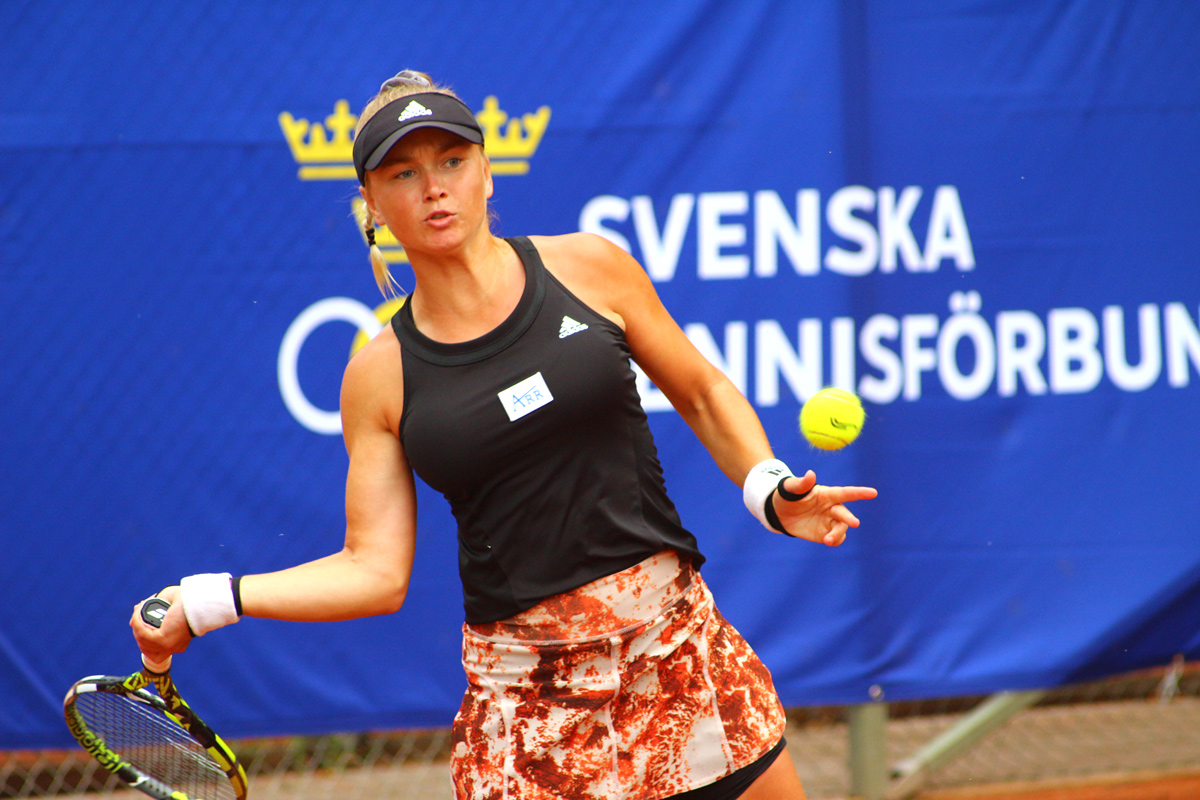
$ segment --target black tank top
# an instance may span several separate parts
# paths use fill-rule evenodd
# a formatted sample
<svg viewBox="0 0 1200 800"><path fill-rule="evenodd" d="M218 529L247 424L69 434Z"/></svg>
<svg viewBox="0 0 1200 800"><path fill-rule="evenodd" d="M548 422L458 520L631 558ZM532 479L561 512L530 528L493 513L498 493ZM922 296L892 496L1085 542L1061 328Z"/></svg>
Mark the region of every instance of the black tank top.
<svg viewBox="0 0 1200 800"><path fill-rule="evenodd" d="M399 433L408 459L417 475L447 498L458 525L459 564L467 622L474 624L505 619L550 597L627 568L664 549L673 549L698 567L704 560L665 492L662 471L629 363L630 353L621 329L579 301L546 270L538 253L526 237L507 239L525 266L525 287L515 310L498 327L478 339L450 344L435 342L416 330L409 302L404 304L391 321L402 348L404 404Z"/></svg>

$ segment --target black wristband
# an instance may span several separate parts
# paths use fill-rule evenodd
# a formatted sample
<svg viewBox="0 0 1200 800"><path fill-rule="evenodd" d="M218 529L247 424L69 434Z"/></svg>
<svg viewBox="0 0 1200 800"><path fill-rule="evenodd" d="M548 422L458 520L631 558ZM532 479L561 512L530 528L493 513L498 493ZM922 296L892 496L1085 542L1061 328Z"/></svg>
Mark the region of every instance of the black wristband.
<svg viewBox="0 0 1200 800"><path fill-rule="evenodd" d="M767 521L773 529L786 535L790 535L780 521L773 506L773 499L775 492L774 490L765 500L764 511Z"/></svg>
<svg viewBox="0 0 1200 800"><path fill-rule="evenodd" d="M794 502L800 500L808 496L812 491L813 486L808 490L802 493L798 494L789 491L784 488L784 483L788 477L794 476L785 476L778 482L776 490L784 501ZM770 508L770 503L767 507Z"/></svg>
<svg viewBox="0 0 1200 800"><path fill-rule="evenodd" d="M239 618L243 615L242 604L240 593L240 586L241 576L238 576L231 578L231 587L235 611Z"/></svg>

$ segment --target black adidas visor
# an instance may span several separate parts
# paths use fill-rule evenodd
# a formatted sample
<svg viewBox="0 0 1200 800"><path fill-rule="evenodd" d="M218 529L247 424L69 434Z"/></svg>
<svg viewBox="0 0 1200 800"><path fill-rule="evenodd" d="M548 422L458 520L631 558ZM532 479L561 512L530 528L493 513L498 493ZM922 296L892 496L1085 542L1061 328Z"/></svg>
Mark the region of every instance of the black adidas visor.
<svg viewBox="0 0 1200 800"><path fill-rule="evenodd" d="M353 144L353 160L360 184L365 183L365 173L378 167L392 147L409 132L420 128L433 127L454 133L475 144L483 144L483 133L474 115L464 103L449 95L435 92L405 95L389 103L375 113L356 137Z"/></svg>

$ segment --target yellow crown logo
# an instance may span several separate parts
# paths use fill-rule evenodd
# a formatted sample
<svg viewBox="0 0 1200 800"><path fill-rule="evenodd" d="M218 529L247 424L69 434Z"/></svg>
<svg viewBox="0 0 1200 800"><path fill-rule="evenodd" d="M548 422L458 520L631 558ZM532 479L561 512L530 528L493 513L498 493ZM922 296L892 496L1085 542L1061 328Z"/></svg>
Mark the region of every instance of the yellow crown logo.
<svg viewBox="0 0 1200 800"><path fill-rule="evenodd" d="M342 99L335 103L334 113L326 117L324 127L320 122L310 124L307 119L296 119L287 111L280 113L278 120L296 163L300 165L299 177L303 180L338 179L357 179L353 164L353 146L352 133L357 122L358 116L349 112L349 101Z"/></svg>
<svg viewBox="0 0 1200 800"><path fill-rule="evenodd" d="M509 119L509 115L499 108L496 96L487 96L484 101L484 108L474 113L484 133L485 151L492 163L493 174L526 174L528 170L528 159L532 157L538 147L548 125L551 113L550 106L541 106L536 113L524 113L520 119Z"/></svg>
<svg viewBox="0 0 1200 800"><path fill-rule="evenodd" d="M358 117L349 111L349 103L345 99L336 101L333 113L325 118L324 124L296 118L287 110L279 114L278 121L299 169L298 176L303 180L357 179L353 164L353 133ZM491 161L493 175L523 175L529 172L529 160L535 153L547 128L551 114L550 106L542 106L536 112L523 114L520 118L512 118L500 108L496 96L487 96L484 101L484 108L474 114L484 133L485 151Z"/></svg>

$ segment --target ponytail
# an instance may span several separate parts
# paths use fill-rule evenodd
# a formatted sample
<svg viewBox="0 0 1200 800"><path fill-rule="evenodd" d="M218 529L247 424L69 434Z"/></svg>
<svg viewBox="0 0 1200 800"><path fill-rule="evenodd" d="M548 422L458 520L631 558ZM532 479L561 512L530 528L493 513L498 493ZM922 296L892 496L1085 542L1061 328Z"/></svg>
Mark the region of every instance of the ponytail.
<svg viewBox="0 0 1200 800"><path fill-rule="evenodd" d="M354 213L366 239L369 249L369 259L377 286L385 298L396 298L406 294L400 285L391 274L389 265L375 239L375 225L371 214L365 203L354 203Z"/></svg>

